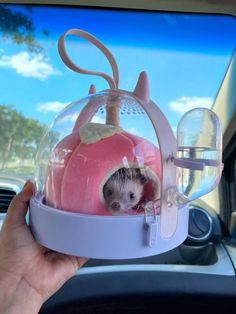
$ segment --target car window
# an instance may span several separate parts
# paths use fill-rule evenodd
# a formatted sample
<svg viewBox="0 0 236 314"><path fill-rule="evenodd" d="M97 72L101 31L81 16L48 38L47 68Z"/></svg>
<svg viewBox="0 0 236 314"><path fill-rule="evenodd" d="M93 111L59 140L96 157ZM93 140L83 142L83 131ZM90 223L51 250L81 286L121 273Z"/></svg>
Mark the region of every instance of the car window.
<svg viewBox="0 0 236 314"><path fill-rule="evenodd" d="M110 50L116 59L120 70L120 89L133 90L139 73L144 70L149 76L151 97L160 107L168 119L174 133L181 117L186 111L196 107L204 107L211 108L234 52L236 25L235 18L230 16L187 14L144 11L121 10L58 6L16 5L8 5L0 4L0 80L1 84L0 103L0 174L15 175L25 178L34 176L36 151L43 132L58 112L70 103L86 96L90 84L94 83L99 91L108 87L105 81L98 77L84 76L75 73L66 68L59 56L57 49L57 41L60 35L69 28L79 28L90 32L101 40ZM102 54L84 40L69 35L67 42L67 48L72 59L83 67L110 73L110 68ZM139 129L131 130L139 136Z"/></svg>

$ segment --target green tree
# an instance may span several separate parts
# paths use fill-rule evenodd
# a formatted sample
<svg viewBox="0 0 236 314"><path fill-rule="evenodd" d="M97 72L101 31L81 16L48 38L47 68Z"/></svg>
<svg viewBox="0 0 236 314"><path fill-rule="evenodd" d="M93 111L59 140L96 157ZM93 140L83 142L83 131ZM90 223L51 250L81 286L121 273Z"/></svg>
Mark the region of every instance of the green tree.
<svg viewBox="0 0 236 314"><path fill-rule="evenodd" d="M13 161L17 159L23 161L26 159L34 159L39 142L43 132L45 128L45 126L36 120L29 118L25 117L12 106L0 105L0 162L0 168L4 169L9 161Z"/></svg>
<svg viewBox="0 0 236 314"><path fill-rule="evenodd" d="M25 43L29 50L36 53L42 52L42 47L39 43L35 38L34 31L35 33L35 27L31 15L26 13L31 13L31 7L26 5L24 6L25 8L24 12L17 11L13 9L8 5L0 4L0 32L3 39L10 39L15 43L19 45ZM47 29L43 29L42 32L45 36L49 36L49 32Z"/></svg>

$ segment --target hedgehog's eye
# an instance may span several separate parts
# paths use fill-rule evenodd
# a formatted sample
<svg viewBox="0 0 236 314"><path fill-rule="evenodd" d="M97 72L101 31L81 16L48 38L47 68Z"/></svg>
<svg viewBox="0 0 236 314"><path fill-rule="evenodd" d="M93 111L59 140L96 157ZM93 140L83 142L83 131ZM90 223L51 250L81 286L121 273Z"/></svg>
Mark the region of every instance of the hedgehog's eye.
<svg viewBox="0 0 236 314"><path fill-rule="evenodd" d="M134 193L132 192L129 193L129 197L132 201L134 198Z"/></svg>
<svg viewBox="0 0 236 314"><path fill-rule="evenodd" d="M112 189L108 189L107 192L107 196L111 196L113 193Z"/></svg>

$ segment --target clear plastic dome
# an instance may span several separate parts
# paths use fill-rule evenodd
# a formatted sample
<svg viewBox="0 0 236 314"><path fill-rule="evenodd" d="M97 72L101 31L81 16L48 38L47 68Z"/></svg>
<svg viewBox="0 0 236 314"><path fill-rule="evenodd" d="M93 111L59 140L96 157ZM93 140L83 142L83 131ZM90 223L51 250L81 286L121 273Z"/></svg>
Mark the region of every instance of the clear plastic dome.
<svg viewBox="0 0 236 314"><path fill-rule="evenodd" d="M204 165L205 171L204 177L207 181L208 166L218 162L219 157L197 154L194 160L182 150L189 148L210 147L209 151L219 150L219 145L211 139L210 144L198 143L193 136L182 141L181 132L185 133L193 128L190 120L194 118L196 122L196 132L203 128L205 133L204 117L185 116L179 128L178 147L178 156L176 156L176 140L167 119L155 103L150 100L148 78L146 72L141 72L133 92L118 90L119 74L115 59L106 47L92 35L82 30L72 29L62 34L58 42L58 50L63 61L72 70L79 73L97 75L105 79L111 88L107 91L92 94L81 100L66 107L55 119L42 139L37 159L36 192L30 203L30 227L35 237L40 244L57 251L73 255L107 259L134 258L155 255L172 249L184 241L188 233L188 202L176 202L179 196L188 201L196 192L187 193L187 187L181 185L184 181L190 187L192 176L183 169L190 165L197 167ZM68 57L63 40L70 33L87 39L103 52L112 68L112 77L102 72L86 70L77 65ZM198 158L211 159L206 165ZM174 187L173 199L169 198L170 189ZM201 182L196 181L196 188L200 187L204 191ZM91 94L96 90L93 84L90 88ZM207 122L212 120L206 115Z"/></svg>
<svg viewBox="0 0 236 314"><path fill-rule="evenodd" d="M37 193L36 198L44 204L59 210L96 215L130 215L142 213L146 210L155 209L157 214L159 210L161 167L161 158L157 138L151 122L137 99L130 94L120 91L110 91L90 95L85 98L66 107L55 119L44 136L41 142L37 159L38 164L36 178Z"/></svg>

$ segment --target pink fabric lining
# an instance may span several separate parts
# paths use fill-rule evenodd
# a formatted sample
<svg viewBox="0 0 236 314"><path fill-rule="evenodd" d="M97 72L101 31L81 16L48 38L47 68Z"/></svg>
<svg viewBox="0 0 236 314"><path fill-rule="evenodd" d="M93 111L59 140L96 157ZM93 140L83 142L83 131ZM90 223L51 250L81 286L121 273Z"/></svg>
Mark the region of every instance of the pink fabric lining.
<svg viewBox="0 0 236 314"><path fill-rule="evenodd" d="M102 184L109 174L114 172L119 168L126 165L122 165L123 157L131 164L137 163L137 158L142 157L145 166L149 168L160 180L161 176L161 161L159 149L155 147L152 143L144 139L123 131L107 138L102 139L92 144L85 144L81 143L78 132L74 132L62 140L55 148L49 164L45 192L46 204L62 210L89 214L102 215L111 215L105 207L101 198Z"/></svg>

